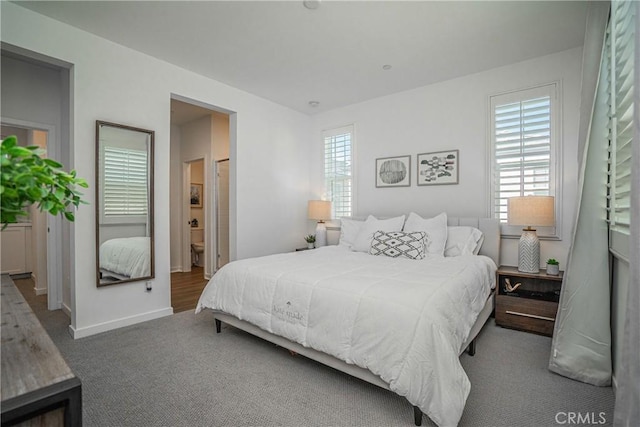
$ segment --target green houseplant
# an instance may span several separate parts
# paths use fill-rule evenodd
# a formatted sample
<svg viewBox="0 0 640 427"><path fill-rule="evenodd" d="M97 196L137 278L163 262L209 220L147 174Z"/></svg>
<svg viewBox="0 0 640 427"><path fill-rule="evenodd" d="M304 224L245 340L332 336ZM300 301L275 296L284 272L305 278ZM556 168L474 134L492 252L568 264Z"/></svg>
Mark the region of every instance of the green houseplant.
<svg viewBox="0 0 640 427"><path fill-rule="evenodd" d="M304 238L307 243L309 249L313 249L315 246L316 239L315 235L309 234Z"/></svg>
<svg viewBox="0 0 640 427"><path fill-rule="evenodd" d="M10 136L1 141L0 154L0 173L1 177L0 186L0 220L3 230L8 224L18 222L19 218L28 215L28 205L36 203L40 210L55 215L59 214L70 221L74 221L73 207L86 202L81 199L82 194L75 189L76 186L88 188L86 181L76 176L76 170L66 172L62 170L62 165L54 160L40 157L43 152L38 146L20 147L15 136Z"/></svg>
<svg viewBox="0 0 640 427"><path fill-rule="evenodd" d="M559 273L559 262L555 259L550 257L547 261L547 266L546 271L548 275L558 275Z"/></svg>

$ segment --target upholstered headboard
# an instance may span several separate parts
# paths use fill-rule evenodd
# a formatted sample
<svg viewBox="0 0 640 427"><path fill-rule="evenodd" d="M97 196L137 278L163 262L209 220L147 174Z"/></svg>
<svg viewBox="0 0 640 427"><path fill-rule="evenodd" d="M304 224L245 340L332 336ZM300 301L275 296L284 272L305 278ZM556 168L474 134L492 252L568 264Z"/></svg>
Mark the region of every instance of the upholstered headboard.
<svg viewBox="0 0 640 427"><path fill-rule="evenodd" d="M500 266L500 225L498 219L488 218L477 218L473 217L469 218L448 217L448 226L471 226L480 229L484 235L484 241L480 250L479 254L487 256L493 259L496 265ZM327 226L327 240L329 245L333 245L338 244L340 233L340 226L339 219L331 222ZM367 218L355 217L351 218L363 220ZM430 216L423 216L427 218Z"/></svg>

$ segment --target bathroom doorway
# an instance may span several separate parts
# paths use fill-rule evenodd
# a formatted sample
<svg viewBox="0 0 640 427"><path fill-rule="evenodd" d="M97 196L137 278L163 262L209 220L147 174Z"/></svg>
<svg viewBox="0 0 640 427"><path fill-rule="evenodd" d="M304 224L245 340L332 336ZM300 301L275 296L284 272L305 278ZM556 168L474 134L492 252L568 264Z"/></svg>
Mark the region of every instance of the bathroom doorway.
<svg viewBox="0 0 640 427"><path fill-rule="evenodd" d="M205 158L195 159L184 163L185 189L183 193L183 209L184 215L187 219L186 229L183 235L186 236L186 241L183 247L183 265L188 266L183 271L197 270L202 272L204 278L205 265L209 251L206 251L206 231L209 226L206 221L206 207L212 206L209 202L205 204L204 197L209 191L208 185L205 182Z"/></svg>
<svg viewBox="0 0 640 427"><path fill-rule="evenodd" d="M221 266L228 262L230 253L229 224L229 130L230 114L174 95L171 100L171 147L170 170L171 178L170 197L172 306L176 312L195 308L199 296L206 283Z"/></svg>

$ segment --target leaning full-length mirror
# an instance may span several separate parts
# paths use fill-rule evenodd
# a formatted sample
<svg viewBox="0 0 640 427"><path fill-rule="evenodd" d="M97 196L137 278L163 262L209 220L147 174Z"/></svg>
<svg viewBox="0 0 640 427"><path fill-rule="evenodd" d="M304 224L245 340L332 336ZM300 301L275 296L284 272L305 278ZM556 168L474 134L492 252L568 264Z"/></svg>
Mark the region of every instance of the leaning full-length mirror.
<svg viewBox="0 0 640 427"><path fill-rule="evenodd" d="M154 278L153 227L153 157L154 131L101 121L96 121L96 222L97 286L104 286Z"/></svg>

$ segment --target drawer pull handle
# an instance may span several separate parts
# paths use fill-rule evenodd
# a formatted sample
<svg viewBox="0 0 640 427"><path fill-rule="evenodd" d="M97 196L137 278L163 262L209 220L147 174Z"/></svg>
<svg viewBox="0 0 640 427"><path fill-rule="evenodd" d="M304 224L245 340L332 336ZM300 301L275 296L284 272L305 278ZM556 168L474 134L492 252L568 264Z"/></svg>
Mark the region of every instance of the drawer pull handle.
<svg viewBox="0 0 640 427"><path fill-rule="evenodd" d="M505 312L508 314L526 317L555 322L555 318L553 318L524 313L516 312L508 310Z"/></svg>

